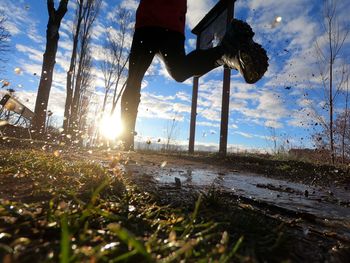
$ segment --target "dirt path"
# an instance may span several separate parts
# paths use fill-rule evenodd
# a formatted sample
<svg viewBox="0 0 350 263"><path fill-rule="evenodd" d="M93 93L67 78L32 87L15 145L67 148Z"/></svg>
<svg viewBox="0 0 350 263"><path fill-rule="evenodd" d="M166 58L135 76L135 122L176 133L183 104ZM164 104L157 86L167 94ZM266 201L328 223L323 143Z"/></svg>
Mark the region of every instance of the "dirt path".
<svg viewBox="0 0 350 263"><path fill-rule="evenodd" d="M125 170L130 179L145 191L151 192L166 203L176 206L184 206L193 203L194 195L200 192L206 195L213 194L225 200L228 210L233 200L233 205L271 219L275 219L288 226L289 230L299 237L299 243L314 249L314 252L318 251L323 243L324 247L333 246L336 251L336 244L348 244L343 246L347 248L350 243L350 194L343 186L325 187L317 187L285 180L270 178L256 174L240 172L229 167L224 167L211 163L206 163L170 156L154 154L128 153L122 157L126 164L120 167ZM341 252L346 259L350 255L348 248ZM299 248L304 256L311 251L306 252L304 248ZM312 246L317 242L321 245L317 248Z"/></svg>
<svg viewBox="0 0 350 263"><path fill-rule="evenodd" d="M261 206L272 207L276 210L281 210L288 214L294 214L320 221L326 221L328 226L337 225L336 229L342 225L341 231L336 231L350 240L350 193L342 187L319 187L311 186L299 183L295 183L284 180L268 178L257 174L240 172L226 167L219 167L216 165L191 161L180 158L148 154L146 155L133 153L128 156L129 160L125 166L126 170L132 173L135 182L141 181L140 185L144 185L147 180L148 184L161 185L162 187L192 189L207 191L211 189L217 189L248 201L253 204L258 204Z"/></svg>

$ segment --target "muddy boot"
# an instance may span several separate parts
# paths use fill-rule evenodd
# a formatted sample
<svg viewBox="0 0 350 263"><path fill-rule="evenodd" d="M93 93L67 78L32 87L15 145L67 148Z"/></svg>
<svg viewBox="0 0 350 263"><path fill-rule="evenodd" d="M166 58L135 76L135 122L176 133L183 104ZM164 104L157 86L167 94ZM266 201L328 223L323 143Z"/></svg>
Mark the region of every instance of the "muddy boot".
<svg viewBox="0 0 350 263"><path fill-rule="evenodd" d="M262 46L253 41L254 33L249 25L241 20L233 19L228 27L225 35L220 44L224 54L221 59L221 63L229 67L229 68L238 70L244 78L246 82L252 84L260 80L266 71L268 66L268 58L266 52L262 47Z"/></svg>

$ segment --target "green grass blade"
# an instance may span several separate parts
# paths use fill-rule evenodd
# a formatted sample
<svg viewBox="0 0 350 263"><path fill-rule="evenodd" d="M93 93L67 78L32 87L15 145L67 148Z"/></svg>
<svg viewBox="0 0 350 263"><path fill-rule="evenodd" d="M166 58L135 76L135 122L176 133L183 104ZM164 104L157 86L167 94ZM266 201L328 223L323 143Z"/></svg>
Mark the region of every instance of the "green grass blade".
<svg viewBox="0 0 350 263"><path fill-rule="evenodd" d="M137 254L138 252L135 248L134 250L130 251L119 256L111 261L111 262L115 262L126 261L131 257Z"/></svg>
<svg viewBox="0 0 350 263"><path fill-rule="evenodd" d="M60 263L67 263L69 262L70 246L70 236L69 232L67 215L65 214L64 214L61 219L61 232L60 251Z"/></svg>
<svg viewBox="0 0 350 263"><path fill-rule="evenodd" d="M115 224L114 226L109 229L113 232L116 233L120 240L129 246L133 247L138 253L144 256L147 261L152 261L152 259L150 255L146 250L144 246L141 242L137 240L133 234L127 230L123 228L119 225Z"/></svg>
<svg viewBox="0 0 350 263"><path fill-rule="evenodd" d="M192 215L192 222L194 223L198 215L199 210L202 199L202 195L199 195L199 196L195 204L195 208L194 211Z"/></svg>
<svg viewBox="0 0 350 263"><path fill-rule="evenodd" d="M232 249L228 255L221 260L220 259L220 263L225 263L229 262L231 258L235 255L242 243L244 238L242 235L238 240L235 245Z"/></svg>

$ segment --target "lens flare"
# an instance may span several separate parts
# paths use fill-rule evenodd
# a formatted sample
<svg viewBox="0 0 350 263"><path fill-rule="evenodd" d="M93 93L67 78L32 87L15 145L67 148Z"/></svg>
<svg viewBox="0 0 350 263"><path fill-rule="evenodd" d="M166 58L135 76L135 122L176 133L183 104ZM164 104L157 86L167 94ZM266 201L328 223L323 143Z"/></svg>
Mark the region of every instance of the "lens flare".
<svg viewBox="0 0 350 263"><path fill-rule="evenodd" d="M123 130L122 124L120 119L116 114L112 115L107 114L102 117L102 118L99 125L99 130L101 135L107 139L112 140L114 140L118 138L121 134Z"/></svg>

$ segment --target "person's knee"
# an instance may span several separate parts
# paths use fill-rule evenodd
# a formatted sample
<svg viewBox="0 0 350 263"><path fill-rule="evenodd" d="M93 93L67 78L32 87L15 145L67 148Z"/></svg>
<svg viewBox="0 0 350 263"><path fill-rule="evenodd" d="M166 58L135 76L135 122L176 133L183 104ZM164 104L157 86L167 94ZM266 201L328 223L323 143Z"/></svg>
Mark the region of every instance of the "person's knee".
<svg viewBox="0 0 350 263"><path fill-rule="evenodd" d="M171 76L175 81L180 83L185 81L188 78L181 72L169 72Z"/></svg>

